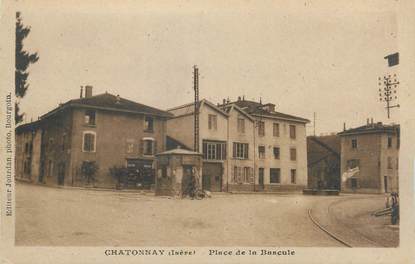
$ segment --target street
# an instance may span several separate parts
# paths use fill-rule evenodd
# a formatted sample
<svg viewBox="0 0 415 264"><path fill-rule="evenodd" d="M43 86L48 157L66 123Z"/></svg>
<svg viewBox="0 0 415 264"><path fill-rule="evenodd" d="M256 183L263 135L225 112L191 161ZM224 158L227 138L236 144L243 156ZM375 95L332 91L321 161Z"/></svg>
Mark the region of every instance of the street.
<svg viewBox="0 0 415 264"><path fill-rule="evenodd" d="M340 235L354 246L380 247L385 246L397 246L399 230L387 227L389 218L376 218L369 213L384 207L384 196L342 195L337 197L323 196L306 196L299 194L240 194L214 193L212 198L200 200L178 199L166 197L157 197L151 192L137 193L131 192L86 190L67 188L53 188L16 182L16 245L21 246L268 246L272 247L285 246L342 247L343 245L319 229L310 219L308 212L310 208L315 219L328 229Z"/></svg>

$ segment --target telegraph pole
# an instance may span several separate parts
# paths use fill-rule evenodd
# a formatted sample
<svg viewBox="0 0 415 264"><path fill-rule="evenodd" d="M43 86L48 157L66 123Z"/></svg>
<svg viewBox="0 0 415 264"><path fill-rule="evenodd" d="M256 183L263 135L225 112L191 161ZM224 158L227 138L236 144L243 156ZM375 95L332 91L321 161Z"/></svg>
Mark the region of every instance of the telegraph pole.
<svg viewBox="0 0 415 264"><path fill-rule="evenodd" d="M195 94L194 103L194 150L195 152L199 152L199 74L198 69L196 65L194 65L193 70L193 86Z"/></svg>
<svg viewBox="0 0 415 264"><path fill-rule="evenodd" d="M385 102L386 104L387 113L387 117L390 118L390 109L393 108L399 108L400 106L399 104L391 105L393 101L397 99L397 90L399 83L395 74L394 73L392 77L389 73L389 75L384 75L383 78L379 77L378 79L379 91L379 98L380 102Z"/></svg>

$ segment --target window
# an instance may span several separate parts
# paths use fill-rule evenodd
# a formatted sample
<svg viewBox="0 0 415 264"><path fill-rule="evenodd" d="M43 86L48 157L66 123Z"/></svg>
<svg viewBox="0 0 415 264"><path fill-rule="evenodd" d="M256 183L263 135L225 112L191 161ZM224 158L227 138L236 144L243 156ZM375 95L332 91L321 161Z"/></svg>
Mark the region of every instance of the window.
<svg viewBox="0 0 415 264"><path fill-rule="evenodd" d="M144 130L147 132L153 132L154 128L154 121L153 117L147 116L145 118Z"/></svg>
<svg viewBox="0 0 415 264"><path fill-rule="evenodd" d="M261 136L265 136L265 123L262 121L258 121L258 135Z"/></svg>
<svg viewBox="0 0 415 264"><path fill-rule="evenodd" d="M357 139L352 139L351 144L353 149L357 149Z"/></svg>
<svg viewBox="0 0 415 264"><path fill-rule="evenodd" d="M278 147L274 147L273 149L274 159L280 159L280 148Z"/></svg>
<svg viewBox="0 0 415 264"><path fill-rule="evenodd" d="M83 135L83 152L95 152L96 140L96 136L95 132L84 132Z"/></svg>
<svg viewBox="0 0 415 264"><path fill-rule="evenodd" d="M291 125L289 126L290 132L290 138L292 139L296 139L296 127L295 125Z"/></svg>
<svg viewBox="0 0 415 264"><path fill-rule="evenodd" d="M93 126L97 125L96 124L96 111L94 110L87 110L86 109L84 118L85 124Z"/></svg>
<svg viewBox="0 0 415 264"><path fill-rule="evenodd" d="M237 123L237 128L239 133L245 133L245 119L241 118L238 118Z"/></svg>
<svg viewBox="0 0 415 264"><path fill-rule="evenodd" d="M156 143L154 139L150 138L147 138L143 139L143 154L146 155L154 155L155 153L155 143Z"/></svg>
<svg viewBox="0 0 415 264"><path fill-rule="evenodd" d="M25 146L25 153L28 154L29 154L29 143L26 143Z"/></svg>
<svg viewBox="0 0 415 264"><path fill-rule="evenodd" d="M126 145L126 152L130 154L134 152L134 143L130 142L127 142Z"/></svg>
<svg viewBox="0 0 415 264"><path fill-rule="evenodd" d="M265 159L265 146L258 146L258 154L260 159Z"/></svg>
<svg viewBox="0 0 415 264"><path fill-rule="evenodd" d="M274 137L278 137L280 136L279 127L279 123L273 123L273 135Z"/></svg>
<svg viewBox="0 0 415 264"><path fill-rule="evenodd" d="M297 154L296 156L297 153L295 148L291 148L290 151L290 160L295 161L296 161L296 158Z"/></svg>
<svg viewBox="0 0 415 264"><path fill-rule="evenodd" d="M296 169L291 169L291 182L292 184L296 184Z"/></svg>
<svg viewBox="0 0 415 264"><path fill-rule="evenodd" d="M203 158L206 160L225 160L226 158L226 142L206 141L204 139L203 144Z"/></svg>
<svg viewBox="0 0 415 264"><path fill-rule="evenodd" d="M388 136L388 148L392 148L392 137L390 136Z"/></svg>
<svg viewBox="0 0 415 264"><path fill-rule="evenodd" d="M254 179L253 178L253 168L249 167L242 167L234 166L233 169L233 182L236 183L242 184L243 183L253 183Z"/></svg>
<svg viewBox="0 0 415 264"><path fill-rule="evenodd" d="M234 142L233 145L233 156L234 158L243 159L248 159L248 156L249 144L245 143L240 143Z"/></svg>
<svg viewBox="0 0 415 264"><path fill-rule="evenodd" d="M392 162L392 157L387 157L387 168L389 169L393 169Z"/></svg>
<svg viewBox="0 0 415 264"><path fill-rule="evenodd" d="M356 159L350 159L352 160L347 160L347 169L353 169L357 167L360 167L360 160Z"/></svg>
<svg viewBox="0 0 415 264"><path fill-rule="evenodd" d="M281 171L280 168L270 168L270 183L280 183L280 175Z"/></svg>
<svg viewBox="0 0 415 264"><path fill-rule="evenodd" d="M209 114L208 117L208 129L211 130L217 130L217 116L215 115Z"/></svg>

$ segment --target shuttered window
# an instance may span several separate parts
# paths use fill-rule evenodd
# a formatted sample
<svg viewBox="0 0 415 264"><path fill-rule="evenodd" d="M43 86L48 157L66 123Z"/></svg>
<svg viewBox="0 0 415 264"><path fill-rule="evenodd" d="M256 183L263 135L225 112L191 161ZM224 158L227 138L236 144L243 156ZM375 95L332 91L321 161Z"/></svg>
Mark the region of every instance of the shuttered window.
<svg viewBox="0 0 415 264"><path fill-rule="evenodd" d="M270 183L281 183L280 175L281 173L281 169L279 168L270 168Z"/></svg>
<svg viewBox="0 0 415 264"><path fill-rule="evenodd" d="M203 155L205 160L225 160L226 158L226 142L208 141L204 140L203 143Z"/></svg>
<svg viewBox="0 0 415 264"><path fill-rule="evenodd" d="M95 132L84 132L83 135L83 152L95 152L96 142L96 136Z"/></svg>
<svg viewBox="0 0 415 264"><path fill-rule="evenodd" d="M239 159L248 159L249 155L248 154L249 148L249 144L247 143L242 143L234 142L233 145L233 157Z"/></svg>

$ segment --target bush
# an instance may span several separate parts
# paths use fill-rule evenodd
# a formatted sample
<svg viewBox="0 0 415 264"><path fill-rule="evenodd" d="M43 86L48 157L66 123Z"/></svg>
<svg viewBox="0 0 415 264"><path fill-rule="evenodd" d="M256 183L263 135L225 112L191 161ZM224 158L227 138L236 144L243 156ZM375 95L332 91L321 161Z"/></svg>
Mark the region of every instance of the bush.
<svg viewBox="0 0 415 264"><path fill-rule="evenodd" d="M121 188L123 180L127 178L128 174L128 169L125 167L121 166L121 167L114 166L108 170L110 170L110 173L113 178L113 179L117 181L117 186L116 184L117 189Z"/></svg>
<svg viewBox="0 0 415 264"><path fill-rule="evenodd" d="M95 176L96 173L98 169L98 166L95 161L83 161L81 167L81 173L84 180L89 184L92 182L92 183L96 181Z"/></svg>

